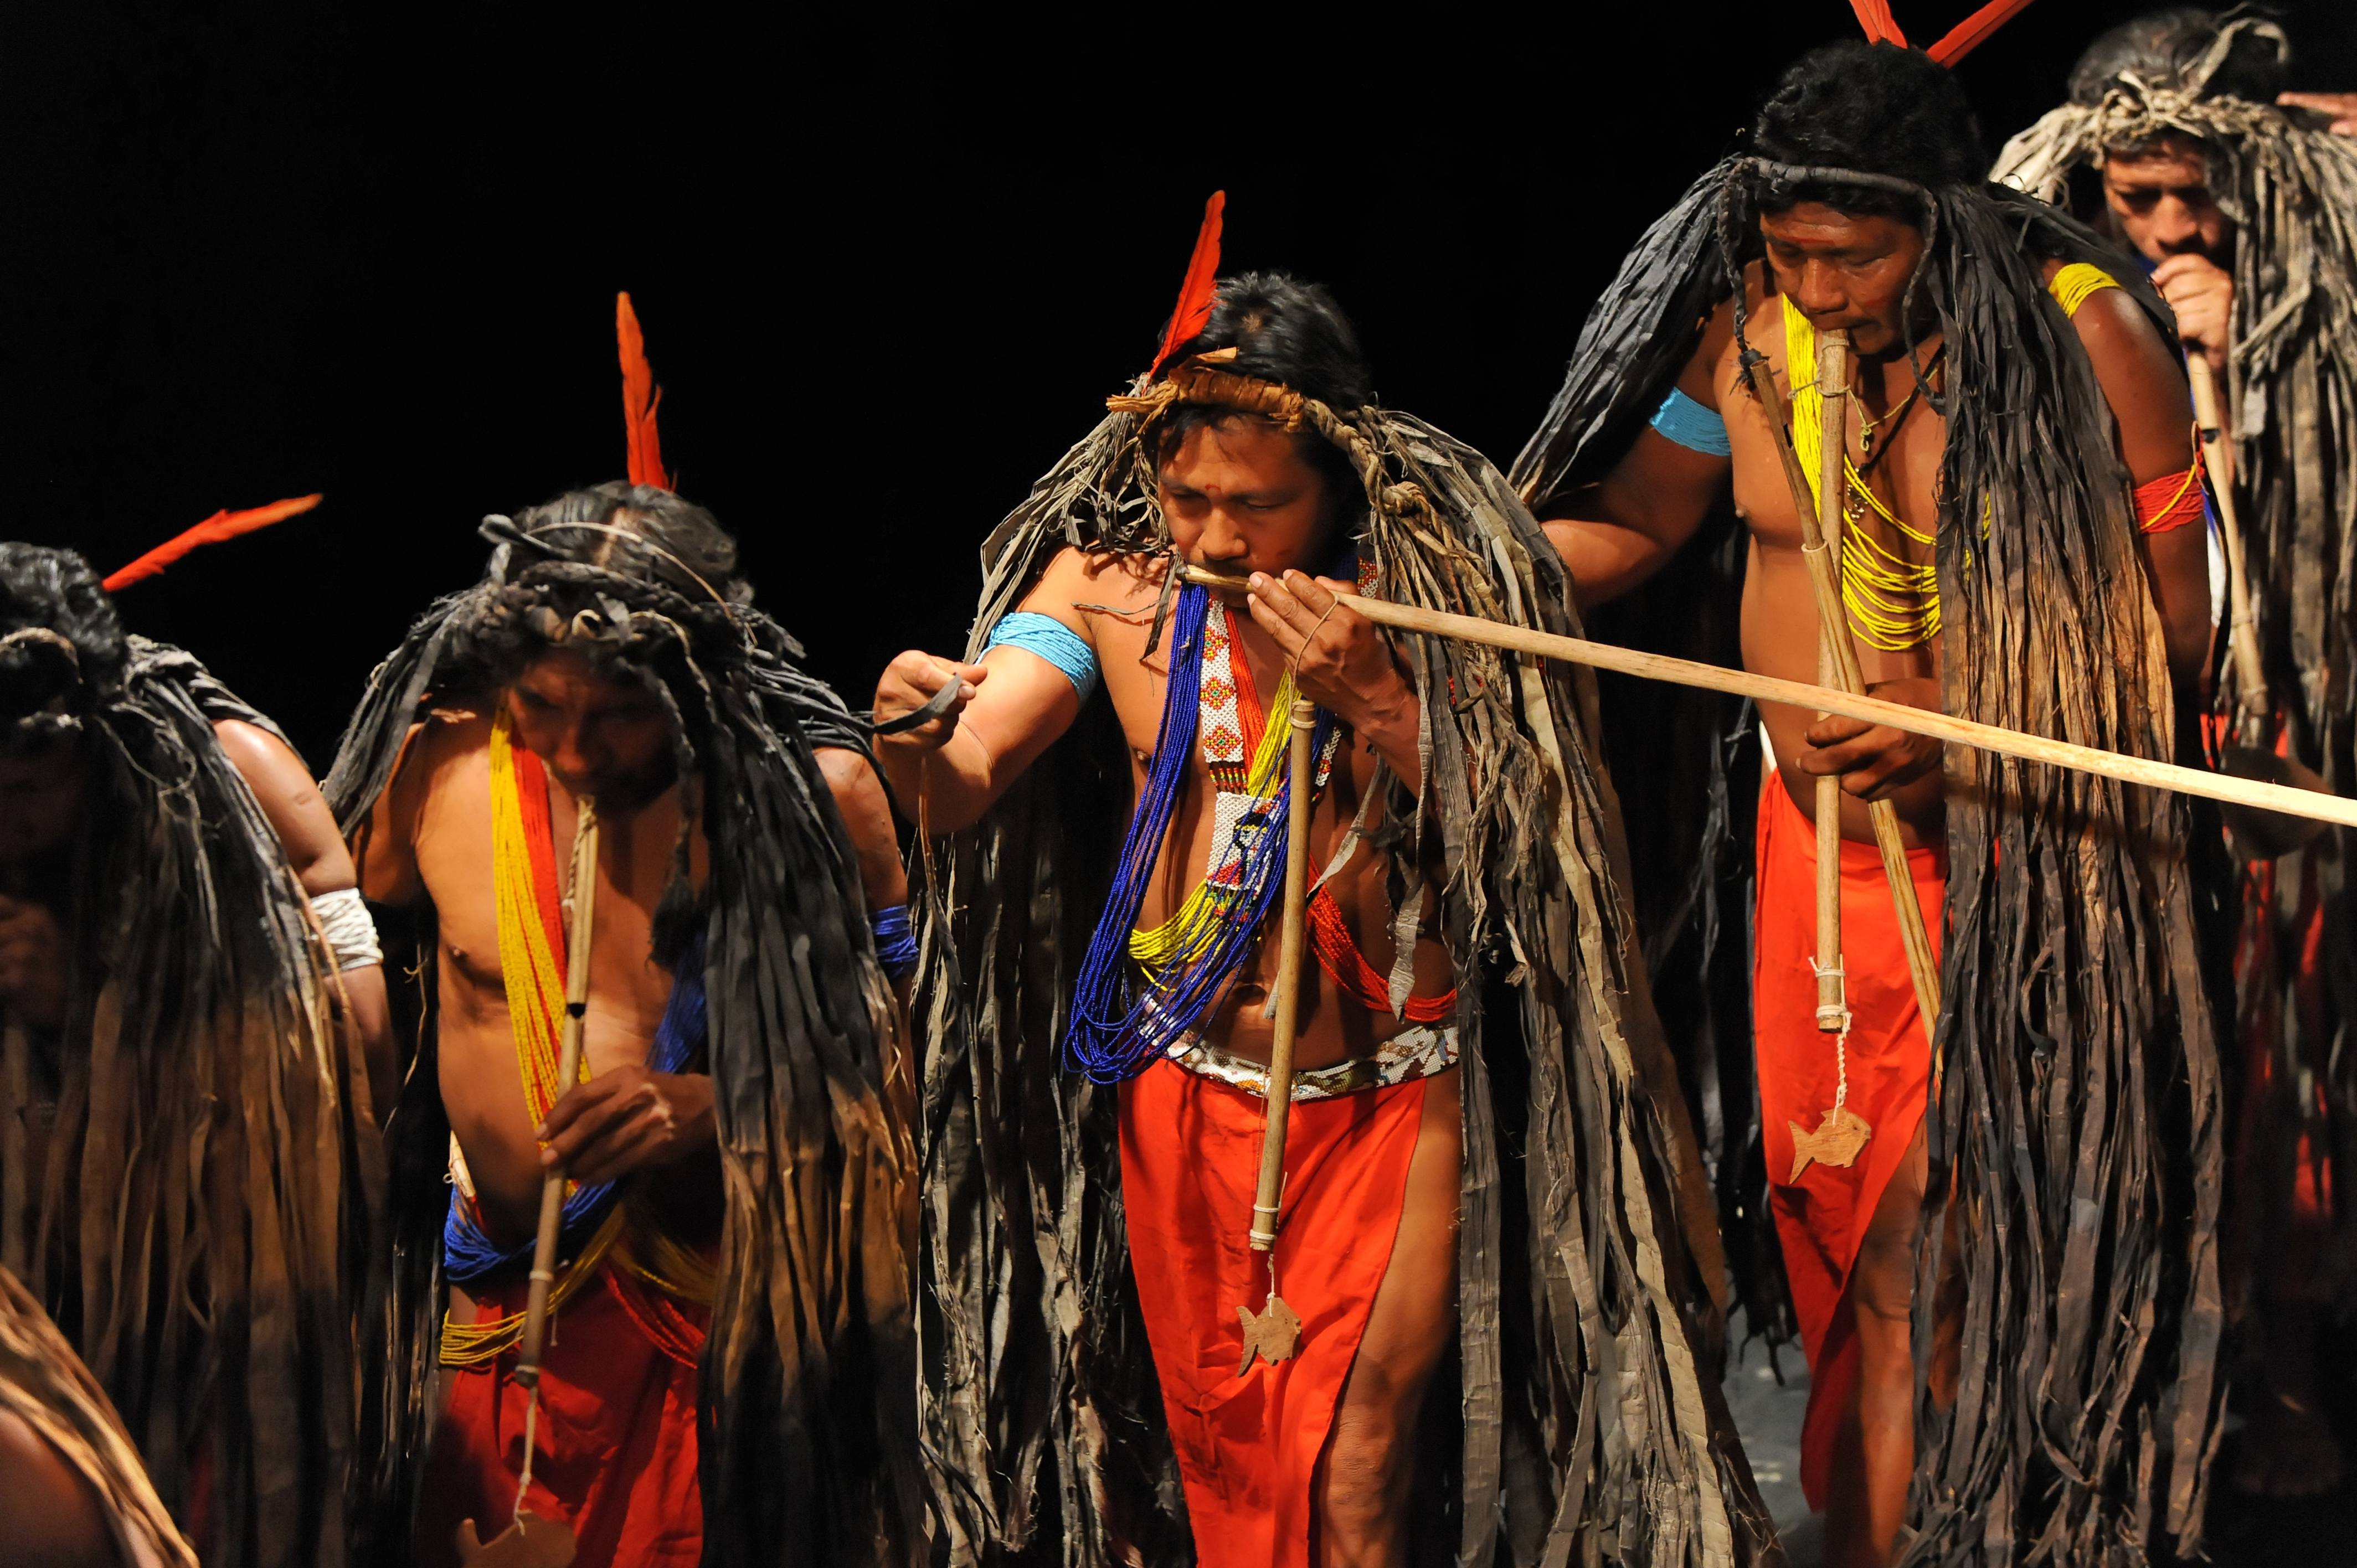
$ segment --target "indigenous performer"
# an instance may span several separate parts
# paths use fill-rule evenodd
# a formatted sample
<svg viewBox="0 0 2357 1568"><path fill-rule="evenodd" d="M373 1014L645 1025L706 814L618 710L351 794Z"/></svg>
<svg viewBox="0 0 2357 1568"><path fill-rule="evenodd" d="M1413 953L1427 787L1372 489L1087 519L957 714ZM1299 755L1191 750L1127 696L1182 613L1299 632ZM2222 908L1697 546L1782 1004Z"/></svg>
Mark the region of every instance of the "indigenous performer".
<svg viewBox="0 0 2357 1568"><path fill-rule="evenodd" d="M21 1568L196 1568L197 1559L161 1503L105 1393L36 1301L8 1272L0 1268L0 1520L6 1522L11 1563Z"/></svg>
<svg viewBox="0 0 2357 1568"><path fill-rule="evenodd" d="M379 950L344 845L306 767L271 722L224 689L191 654L126 633L99 577L70 551L0 543L0 1258L79 1352L138 1447L157 1494L207 1562L302 1568L342 1563L356 1429L356 1338L381 1175L365 1057L392 1081Z"/></svg>
<svg viewBox="0 0 2357 1568"><path fill-rule="evenodd" d="M1910 1563L2142 1560L2157 1503L2182 1551L2198 1541L2214 1391L2219 1120L2214 1043L2192 924L2186 810L2170 797L1953 751L1849 721L1770 707L1760 714L1772 755L1760 789L1753 1001L1760 1118L1772 1205L1813 1378L1802 1477L1835 1564L1886 1563L1907 1518ZM1646 235L1588 322L1563 390L1515 467L1515 480L1559 547L1582 607L1626 594L1689 547L1729 486L1749 539L1741 557L1741 654L1749 669L1814 680L1822 629L1781 431L1753 392L1761 360L1806 475L1838 458L1839 599L1870 690L1885 698L2150 757L2172 752L2172 692L2198 680L2209 624L2187 393L2158 300L2138 277L2112 284L2100 241L2047 208L1984 183L1969 106L1935 58L1884 42L1815 50L1785 73L1749 137ZM1942 952L1936 1030L1921 1015L1891 889L1869 834L1868 800L1894 802L1910 892ZM1811 801L1819 778L1839 778L1839 953L1816 952ZM1860 356L1850 386L1820 389L1814 340L1844 330ZM1841 983L1832 1034L1815 1015L1828 971ZM1857 418L1829 424L1827 390Z"/></svg>
<svg viewBox="0 0 2357 1568"><path fill-rule="evenodd" d="M392 1128L396 1247L378 1527L388 1561L451 1563L459 1529L490 1540L523 1511L568 1524L585 1565L731 1562L911 1563L923 1554L908 1258L909 1141L888 1090L908 1075L887 969L906 948L905 879L863 726L802 664L802 648L755 605L728 534L664 483L628 297L621 306L634 483L608 483L483 525L495 548L482 582L436 605L376 673L328 784L372 898L415 914L428 1023ZM531 1446L516 1364L544 1172L561 1164L571 1179ZM591 951L568 952L562 867L592 802L600 832ZM588 963L584 1082L556 1081L568 965Z"/></svg>
<svg viewBox="0 0 2357 1568"><path fill-rule="evenodd" d="M2274 22L2184 8L2158 13L2104 34L2072 72L2072 100L2006 146L1995 177L2061 204L2135 251L2174 310L2180 337L2220 388L2240 535L2217 577L2230 638L2212 705L2228 765L2282 755L2344 794L2357 782L2357 580L2345 557L2357 534L2357 143L2328 132L2319 114L2272 106L2287 68L2288 42ZM2235 952L2243 1103L2236 1118L2233 1235L2258 1376L2237 1380L2249 1406L2235 1475L2250 1489L2292 1496L2330 1488L2343 1464L2322 1404L2316 1353L2326 1314L2356 1305L2357 1057L2339 1045L2357 1008L2357 974L2329 958L2357 944L2357 906L2346 841L2275 845L2265 832L2237 831L2242 924Z"/></svg>
<svg viewBox="0 0 2357 1568"><path fill-rule="evenodd" d="M1631 935L1612 799L1587 747L1586 673L1437 639L1391 639L1332 596L1338 588L1561 631L1573 627L1555 556L1491 465L1446 435L1376 403L1354 332L1325 290L1272 273L1216 281L1217 197L1159 357L988 540L981 613L963 659L904 652L877 683L878 757L928 843L918 1006L925 1046L925 1288L943 1337L925 1367L927 1455L952 1563L1398 1563L1426 1556L1714 1563L1753 1562L1770 1532L1717 1390L1721 1264L1702 1176ZM1281 1200L1256 1213L1278 965L1271 928L1292 789L1309 789L1310 934ZM1311 777L1293 779L1285 741L1296 698L1315 705ZM1181 564L1232 575L1236 588L1183 584ZM1247 1232L1274 1220L1274 1252L1254 1251Z"/></svg>

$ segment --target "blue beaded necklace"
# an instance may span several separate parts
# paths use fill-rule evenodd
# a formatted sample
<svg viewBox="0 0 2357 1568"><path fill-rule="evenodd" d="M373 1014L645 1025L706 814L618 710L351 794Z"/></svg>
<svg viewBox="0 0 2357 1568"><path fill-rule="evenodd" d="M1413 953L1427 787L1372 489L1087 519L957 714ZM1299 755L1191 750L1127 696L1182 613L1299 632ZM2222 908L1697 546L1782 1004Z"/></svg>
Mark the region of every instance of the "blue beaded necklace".
<svg viewBox="0 0 2357 1568"><path fill-rule="evenodd" d="M1191 961L1172 965L1151 985L1143 985L1130 953L1130 938L1173 816L1194 751L1199 724L1202 649L1210 596L1207 588L1192 584L1180 588L1173 612L1171 653L1165 707L1146 784L1125 841L1114 880L1081 968L1064 1046L1065 1067L1107 1085L1136 1076L1213 1011L1254 945L1281 884L1286 843L1283 832L1254 833L1242 846L1230 918ZM1318 710L1312 755L1323 756L1335 726L1331 714ZM1285 822L1292 781L1288 774L1271 803L1269 822Z"/></svg>

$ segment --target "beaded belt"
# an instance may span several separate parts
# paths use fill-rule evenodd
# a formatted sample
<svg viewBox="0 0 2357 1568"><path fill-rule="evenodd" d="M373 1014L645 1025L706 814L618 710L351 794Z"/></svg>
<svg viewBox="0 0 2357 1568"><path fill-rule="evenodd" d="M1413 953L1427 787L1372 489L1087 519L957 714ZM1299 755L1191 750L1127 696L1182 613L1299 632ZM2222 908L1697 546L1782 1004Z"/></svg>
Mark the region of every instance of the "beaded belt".
<svg viewBox="0 0 2357 1568"><path fill-rule="evenodd" d="M1324 1068L1296 1070L1289 1099L1296 1102L1330 1099L1435 1076L1457 1067L1458 1056L1456 1026L1414 1026L1381 1043L1374 1057L1355 1058ZM1190 1032L1168 1047L1165 1056L1177 1066L1263 1099L1267 1095L1268 1065L1228 1053Z"/></svg>

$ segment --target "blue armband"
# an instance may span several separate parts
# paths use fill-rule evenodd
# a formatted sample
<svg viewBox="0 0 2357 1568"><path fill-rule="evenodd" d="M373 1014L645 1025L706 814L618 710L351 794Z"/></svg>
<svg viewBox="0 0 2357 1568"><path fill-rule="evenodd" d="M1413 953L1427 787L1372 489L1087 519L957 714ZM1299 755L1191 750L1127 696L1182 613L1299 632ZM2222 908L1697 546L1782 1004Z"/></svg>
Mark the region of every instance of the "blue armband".
<svg viewBox="0 0 2357 1568"><path fill-rule="evenodd" d="M1100 675L1095 656L1085 641L1064 624L1049 616L1017 610L1003 617L992 629L984 650L1002 646L1018 647L1049 661L1067 677L1084 704L1094 690Z"/></svg>
<svg viewBox="0 0 2357 1568"><path fill-rule="evenodd" d="M879 961L888 978L897 982L912 974L918 964L920 948L906 904L877 911L871 918L871 927Z"/></svg>
<svg viewBox="0 0 2357 1568"><path fill-rule="evenodd" d="M1723 418L1674 387L1651 420L1652 428L1666 439L1687 449L1716 457L1731 456L1731 446Z"/></svg>

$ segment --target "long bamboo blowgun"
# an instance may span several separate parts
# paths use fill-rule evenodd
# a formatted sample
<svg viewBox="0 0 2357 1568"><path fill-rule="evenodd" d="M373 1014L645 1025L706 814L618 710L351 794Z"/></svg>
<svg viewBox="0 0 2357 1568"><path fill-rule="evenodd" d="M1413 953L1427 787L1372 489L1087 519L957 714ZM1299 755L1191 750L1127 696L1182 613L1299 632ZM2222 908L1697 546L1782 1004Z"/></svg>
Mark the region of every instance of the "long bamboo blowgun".
<svg viewBox="0 0 2357 1568"><path fill-rule="evenodd" d="M2029 762L2074 769L2126 782L2343 826L2357 827L2357 800L2212 772L2050 738L1828 687L1707 664L1454 613L1393 604L1341 591L1334 596L1372 623L1403 631L1444 637L1676 684L1832 713ZM1181 568L1185 580L1240 594L1249 592L1245 579L1187 564Z"/></svg>
<svg viewBox="0 0 2357 1568"><path fill-rule="evenodd" d="M1249 1240L1252 1250L1268 1257L1269 1292L1260 1315L1239 1305L1244 1337L1238 1377L1247 1374L1256 1355L1274 1364L1295 1354L1301 1321L1277 1294L1275 1251L1279 1225L1305 946L1309 823L1315 784L1314 730L1317 712L1312 702L1297 700L1291 706L1286 874L1263 1150Z"/></svg>

